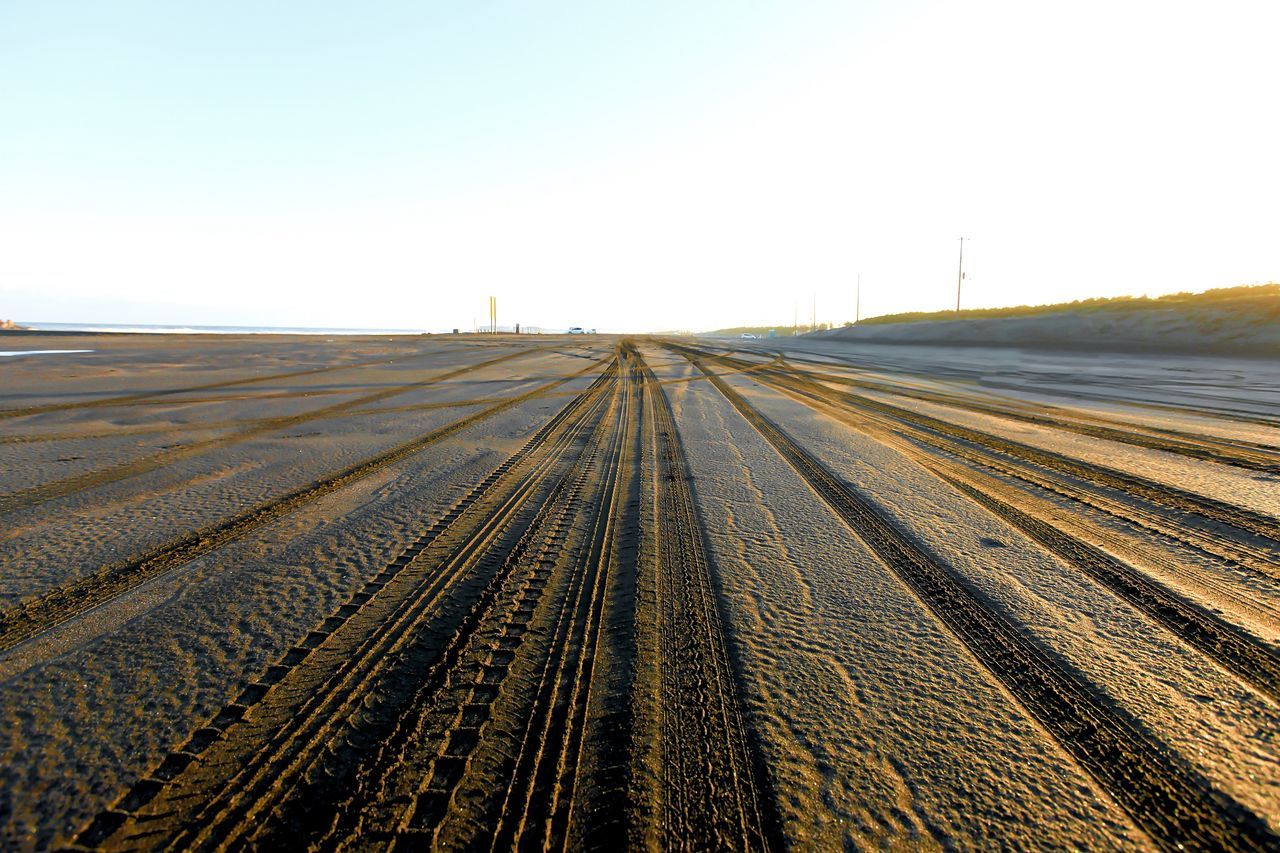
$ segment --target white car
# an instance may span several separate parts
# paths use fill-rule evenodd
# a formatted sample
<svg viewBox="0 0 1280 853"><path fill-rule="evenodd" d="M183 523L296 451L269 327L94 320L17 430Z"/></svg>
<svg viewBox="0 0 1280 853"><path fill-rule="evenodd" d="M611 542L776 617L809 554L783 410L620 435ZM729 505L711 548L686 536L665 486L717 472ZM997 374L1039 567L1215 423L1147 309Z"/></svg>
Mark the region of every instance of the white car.
<svg viewBox="0 0 1280 853"><path fill-rule="evenodd" d="M756 340L757 336L751 333L743 333L740 335L740 339L745 340Z"/></svg>
<svg viewBox="0 0 1280 853"><path fill-rule="evenodd" d="M584 328L575 326L568 329L567 333L572 335L577 334L585 334Z"/></svg>

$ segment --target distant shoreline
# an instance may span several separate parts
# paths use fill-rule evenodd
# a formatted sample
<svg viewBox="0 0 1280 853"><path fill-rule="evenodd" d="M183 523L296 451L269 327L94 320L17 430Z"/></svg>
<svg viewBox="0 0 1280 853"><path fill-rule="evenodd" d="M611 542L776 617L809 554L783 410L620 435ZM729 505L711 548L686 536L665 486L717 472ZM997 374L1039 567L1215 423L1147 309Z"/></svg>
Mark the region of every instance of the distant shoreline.
<svg viewBox="0 0 1280 853"><path fill-rule="evenodd" d="M22 328L2 330L7 331L52 334L156 334L221 335L251 334L270 335L334 335L351 336L374 335L421 335L434 333L423 329L406 329L297 327L242 326L167 324L60 323L52 322L24 321L18 324Z"/></svg>

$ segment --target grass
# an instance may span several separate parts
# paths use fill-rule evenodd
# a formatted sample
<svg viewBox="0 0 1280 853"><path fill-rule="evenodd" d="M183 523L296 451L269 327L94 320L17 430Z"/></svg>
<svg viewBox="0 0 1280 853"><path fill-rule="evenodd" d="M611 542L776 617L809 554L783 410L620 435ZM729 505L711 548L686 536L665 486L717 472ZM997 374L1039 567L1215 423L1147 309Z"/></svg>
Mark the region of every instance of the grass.
<svg viewBox="0 0 1280 853"><path fill-rule="evenodd" d="M1192 312L1208 308L1231 313L1251 314L1258 319L1280 320L1280 282L1261 285L1213 289L1197 293L1179 293L1159 297L1129 296L1090 299L1056 304L930 312L911 312L879 316L862 320L860 325L953 320L957 319L1023 317L1057 313L1127 312L1171 309Z"/></svg>
<svg viewBox="0 0 1280 853"><path fill-rule="evenodd" d="M1138 311L1171 310L1195 314L1209 308L1219 314L1238 314L1240 318L1261 322L1280 322L1280 283L1212 289L1195 293L1180 293L1157 297L1129 296L1090 299L1043 305L1028 305L955 311L909 312L877 316L861 320L860 325L875 325L968 319L1025 317L1057 313L1133 312ZM706 334L733 336L749 333L764 337L772 328L778 337L791 336L793 329L791 324L772 326L745 326L720 329ZM800 324L798 333L803 334L812 330L808 324ZM829 324L819 323L817 329L829 328Z"/></svg>
<svg viewBox="0 0 1280 853"><path fill-rule="evenodd" d="M715 330L704 333L709 335L728 336L738 336L744 333L749 333L761 338L765 338L770 330L774 331L776 337L790 337L797 329L799 334L804 334L814 330L825 330L832 326L828 323L818 323L816 327L809 324L800 324L794 328L792 324L771 326L742 326Z"/></svg>

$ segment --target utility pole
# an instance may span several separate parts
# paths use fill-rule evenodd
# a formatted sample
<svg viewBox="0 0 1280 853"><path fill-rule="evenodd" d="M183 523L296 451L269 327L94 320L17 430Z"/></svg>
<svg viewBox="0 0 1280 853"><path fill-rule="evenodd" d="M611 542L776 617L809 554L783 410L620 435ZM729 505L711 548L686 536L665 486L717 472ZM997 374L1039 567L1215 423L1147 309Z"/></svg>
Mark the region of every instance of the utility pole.
<svg viewBox="0 0 1280 853"><path fill-rule="evenodd" d="M816 291L813 297L813 307L812 314L810 331L811 333L816 331Z"/></svg>
<svg viewBox="0 0 1280 853"><path fill-rule="evenodd" d="M798 303L793 306L793 337L798 336Z"/></svg>
<svg viewBox="0 0 1280 853"><path fill-rule="evenodd" d="M855 303L855 326L860 320L860 271L857 275L857 281Z"/></svg>
<svg viewBox="0 0 1280 853"><path fill-rule="evenodd" d="M963 278L963 249L965 238L963 236L959 238L960 245L959 256L959 266L957 280L956 310L957 314L960 311L961 285Z"/></svg>

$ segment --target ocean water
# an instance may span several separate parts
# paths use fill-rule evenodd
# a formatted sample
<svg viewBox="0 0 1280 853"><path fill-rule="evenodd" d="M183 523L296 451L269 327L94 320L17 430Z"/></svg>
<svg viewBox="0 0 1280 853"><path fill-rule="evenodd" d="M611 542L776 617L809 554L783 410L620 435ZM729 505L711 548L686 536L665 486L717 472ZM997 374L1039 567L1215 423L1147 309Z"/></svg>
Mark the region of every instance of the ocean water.
<svg viewBox="0 0 1280 853"><path fill-rule="evenodd" d="M36 331L101 332L170 334L280 334L313 335L415 335L429 331L446 332L452 330L334 328L312 327L229 326L199 325L123 324L97 323L65 323L30 321L16 321L21 325Z"/></svg>
<svg viewBox="0 0 1280 853"><path fill-rule="evenodd" d="M12 357L36 355L59 354L66 354L89 353L95 351L88 349L80 349L66 350L57 349L53 350L35 350L13 351L0 351L0 357Z"/></svg>

